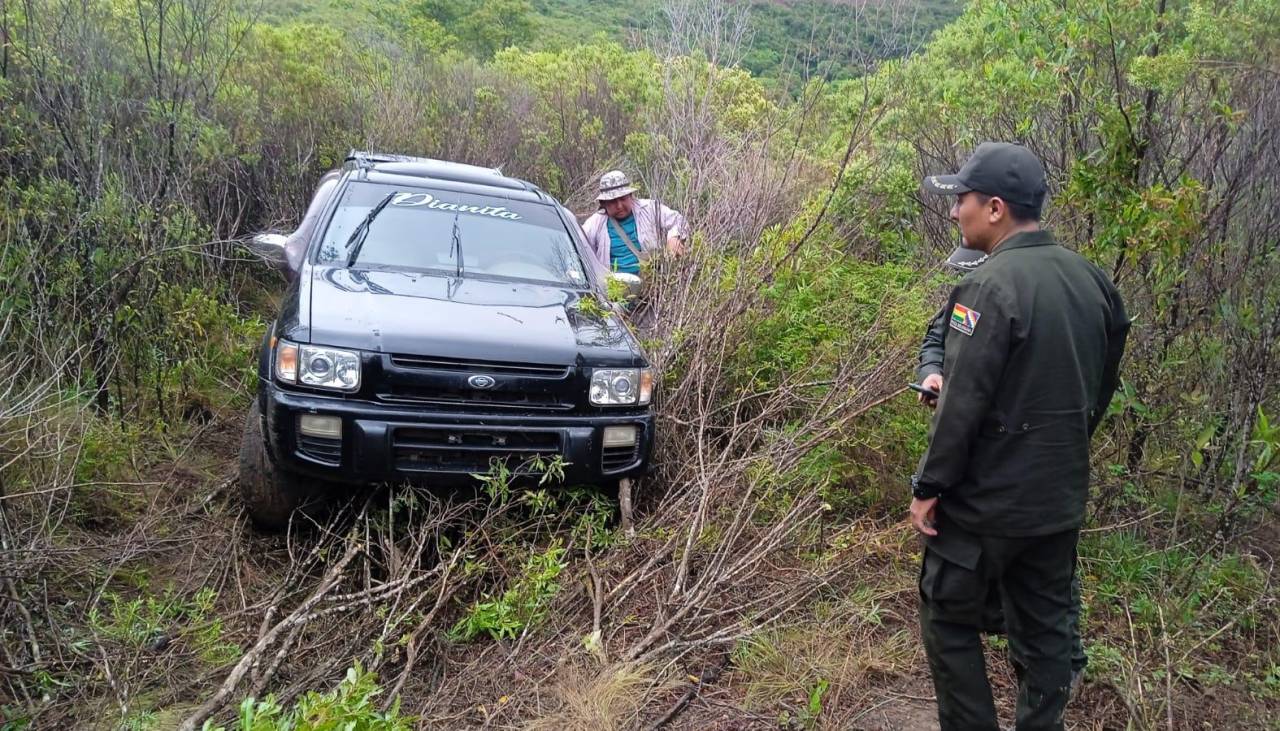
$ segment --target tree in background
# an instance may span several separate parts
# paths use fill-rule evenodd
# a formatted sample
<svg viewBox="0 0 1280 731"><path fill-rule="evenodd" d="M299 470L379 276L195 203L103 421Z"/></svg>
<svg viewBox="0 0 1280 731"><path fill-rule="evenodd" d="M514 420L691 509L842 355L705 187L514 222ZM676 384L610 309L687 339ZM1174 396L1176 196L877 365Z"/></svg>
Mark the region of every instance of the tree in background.
<svg viewBox="0 0 1280 731"><path fill-rule="evenodd" d="M457 38L460 49L478 58L489 59L500 49L526 44L533 38L535 26L532 6L528 0L410 0L403 6L422 23L431 23Z"/></svg>
<svg viewBox="0 0 1280 731"><path fill-rule="evenodd" d="M1263 387L1280 357L1280 261L1272 244L1280 233L1280 212L1264 192L1276 189L1274 120L1277 77L1267 61L1280 52L1280 17L1268 2L1145 2L1114 6L1090 2L1002 2L979 0L959 21L943 30L924 53L888 67L879 75L891 110L881 133L886 145L910 141L916 152L916 175L951 167L982 139L1016 140L1031 146L1048 165L1051 189L1050 226L1112 273L1136 316L1124 388L1115 403L1117 432L1108 460L1125 474L1152 486L1197 484L1204 496L1223 497L1221 528L1273 501L1275 478L1253 473L1250 455L1264 448L1254 434L1258 413L1274 413L1277 406ZM950 226L938 215L928 238L948 247ZM1096 507L1103 511L1119 495L1105 491Z"/></svg>

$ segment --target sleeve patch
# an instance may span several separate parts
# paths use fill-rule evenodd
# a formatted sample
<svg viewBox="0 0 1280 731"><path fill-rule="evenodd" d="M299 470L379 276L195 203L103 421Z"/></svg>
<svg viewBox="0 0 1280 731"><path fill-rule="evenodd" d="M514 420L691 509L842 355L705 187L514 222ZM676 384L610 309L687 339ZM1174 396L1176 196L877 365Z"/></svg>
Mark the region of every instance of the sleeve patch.
<svg viewBox="0 0 1280 731"><path fill-rule="evenodd" d="M949 322L951 328L960 332L971 337L980 317L980 312L969 308L961 304L957 303L954 307Z"/></svg>

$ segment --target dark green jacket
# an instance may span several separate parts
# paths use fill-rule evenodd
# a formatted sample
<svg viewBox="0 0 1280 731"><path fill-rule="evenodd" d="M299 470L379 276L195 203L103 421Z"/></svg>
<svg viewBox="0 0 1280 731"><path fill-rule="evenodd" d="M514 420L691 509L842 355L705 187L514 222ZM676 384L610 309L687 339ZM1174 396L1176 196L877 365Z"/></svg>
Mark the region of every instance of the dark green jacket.
<svg viewBox="0 0 1280 731"><path fill-rule="evenodd" d="M981 266L956 286L946 306L948 329L945 342L944 385L931 428L929 444L916 475L920 492L940 495L939 510L950 520L975 533L1010 537L1045 535L1081 526L1089 478L1089 438L1102 417L1115 390L1129 322L1119 293L1104 272L1083 257L1056 244L1046 231L1013 235Z"/></svg>
<svg viewBox="0 0 1280 731"><path fill-rule="evenodd" d="M919 352L919 364L916 371L917 381L921 382L928 376L932 374L939 374L943 373L946 334L949 330L948 323L948 310L944 306L929 322Z"/></svg>

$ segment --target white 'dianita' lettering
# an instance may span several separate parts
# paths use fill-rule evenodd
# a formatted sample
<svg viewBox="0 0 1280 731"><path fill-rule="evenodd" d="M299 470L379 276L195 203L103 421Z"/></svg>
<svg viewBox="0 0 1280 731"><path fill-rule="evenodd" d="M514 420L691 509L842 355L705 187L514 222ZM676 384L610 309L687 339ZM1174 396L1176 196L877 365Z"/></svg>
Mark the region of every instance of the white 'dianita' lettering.
<svg viewBox="0 0 1280 731"><path fill-rule="evenodd" d="M437 199L428 192L402 192L396 194L391 201L391 205L406 207L417 207L424 206L430 209L472 214L500 218L508 220L520 220L521 216L500 206L479 206L448 202Z"/></svg>

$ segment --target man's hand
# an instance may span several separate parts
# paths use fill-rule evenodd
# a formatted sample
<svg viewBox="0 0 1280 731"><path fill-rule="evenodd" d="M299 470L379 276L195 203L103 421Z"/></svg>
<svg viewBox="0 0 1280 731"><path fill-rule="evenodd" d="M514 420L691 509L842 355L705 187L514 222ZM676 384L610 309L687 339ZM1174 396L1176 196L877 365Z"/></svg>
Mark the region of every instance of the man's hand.
<svg viewBox="0 0 1280 731"><path fill-rule="evenodd" d="M920 383L924 387L930 389L940 394L943 384L943 377L939 374L930 374ZM937 399L929 397L922 393L917 393L918 401L932 408L936 408L937 403Z"/></svg>
<svg viewBox="0 0 1280 731"><path fill-rule="evenodd" d="M938 532L935 527L937 497L926 499L913 498L910 508L910 522L917 531L926 536L936 536Z"/></svg>
<svg viewBox="0 0 1280 731"><path fill-rule="evenodd" d="M686 248L682 239L678 235L672 234L667 237L667 249L669 253L676 256L680 256L686 253Z"/></svg>

